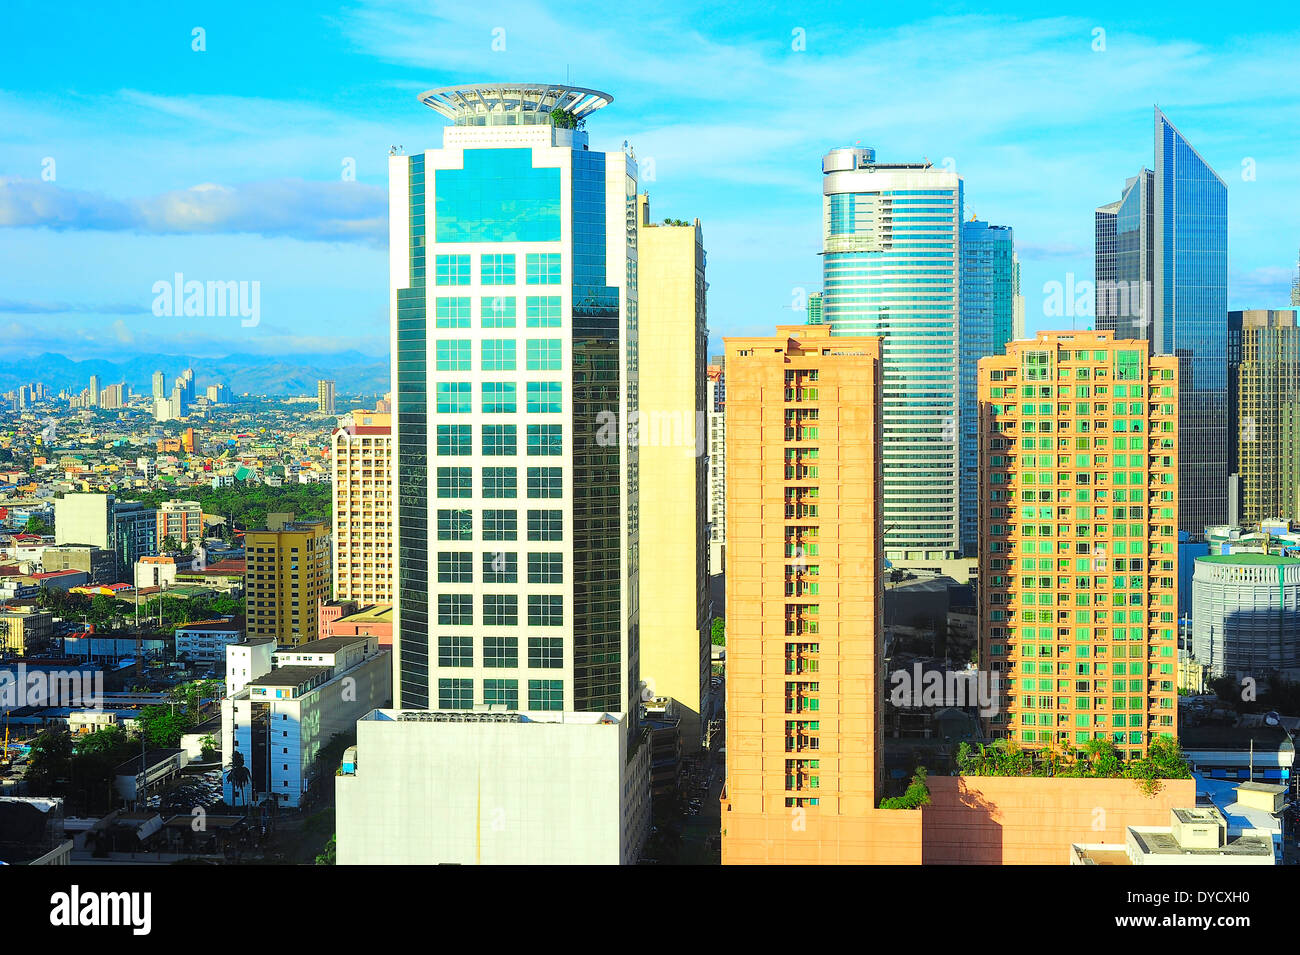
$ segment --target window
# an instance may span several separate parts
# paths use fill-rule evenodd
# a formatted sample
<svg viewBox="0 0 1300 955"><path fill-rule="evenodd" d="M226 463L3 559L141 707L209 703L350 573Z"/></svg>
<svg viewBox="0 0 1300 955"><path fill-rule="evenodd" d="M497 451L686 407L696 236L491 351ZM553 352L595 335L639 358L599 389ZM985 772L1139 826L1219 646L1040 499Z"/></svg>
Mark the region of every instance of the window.
<svg viewBox="0 0 1300 955"><path fill-rule="evenodd" d="M482 413L515 413L517 409L516 384L512 382L483 382L482 387Z"/></svg>
<svg viewBox="0 0 1300 955"><path fill-rule="evenodd" d="M559 595L534 595L528 595L527 601L529 626L563 626L563 597Z"/></svg>
<svg viewBox="0 0 1300 955"><path fill-rule="evenodd" d="M493 498L517 498L517 469L512 467L484 467L483 472L483 487L482 491L484 499Z"/></svg>
<svg viewBox="0 0 1300 955"><path fill-rule="evenodd" d="M471 413L471 388L469 382L437 382L436 387L436 403L437 413Z"/></svg>
<svg viewBox="0 0 1300 955"><path fill-rule="evenodd" d="M516 637L484 637L484 660L483 664L485 668L518 668L518 650Z"/></svg>
<svg viewBox="0 0 1300 955"><path fill-rule="evenodd" d="M472 552L438 552L438 581L442 583L472 583L473 579L472 570Z"/></svg>
<svg viewBox="0 0 1300 955"><path fill-rule="evenodd" d="M442 498L470 498L472 494L472 469L467 467L437 467L437 497Z"/></svg>
<svg viewBox="0 0 1300 955"><path fill-rule="evenodd" d="M529 709L558 711L563 709L563 680L529 680Z"/></svg>
<svg viewBox="0 0 1300 955"><path fill-rule="evenodd" d="M468 509L439 509L437 515L439 540L472 540L472 512Z"/></svg>
<svg viewBox="0 0 1300 955"><path fill-rule="evenodd" d="M457 286L470 284L470 256L462 254L437 254L435 258L435 281L437 286Z"/></svg>
<svg viewBox="0 0 1300 955"><path fill-rule="evenodd" d="M442 371L465 371L470 370L471 356L471 342L467 340L455 339L457 340L436 340L436 369Z"/></svg>
<svg viewBox="0 0 1300 955"><path fill-rule="evenodd" d="M438 666L443 667L473 667L473 637L462 637L440 636L438 640Z"/></svg>
<svg viewBox="0 0 1300 955"><path fill-rule="evenodd" d="M438 679L438 704L440 709L473 709L473 679Z"/></svg>
<svg viewBox="0 0 1300 955"><path fill-rule="evenodd" d="M437 425L437 454L441 456L468 456L472 454L472 434L470 425Z"/></svg>
<svg viewBox="0 0 1300 955"><path fill-rule="evenodd" d="M563 454L562 439L562 426L558 424L549 424L535 425L529 424L527 428L527 453L531 456L558 456Z"/></svg>
<svg viewBox="0 0 1300 955"><path fill-rule="evenodd" d="M516 285L516 259L515 254L501 254L481 254L480 259L481 285Z"/></svg>
<svg viewBox="0 0 1300 955"><path fill-rule="evenodd" d="M513 456L517 454L517 427L513 425L482 425L482 434L483 456Z"/></svg>
<svg viewBox="0 0 1300 955"><path fill-rule="evenodd" d="M561 283L561 266L560 253L528 253L526 257L526 285L557 285Z"/></svg>
<svg viewBox="0 0 1300 955"><path fill-rule="evenodd" d="M560 296L526 296L526 325L530 328L561 328L561 316L562 300Z"/></svg>
<svg viewBox="0 0 1300 955"><path fill-rule="evenodd" d="M486 328L516 328L516 298L512 296L492 296L481 298L480 305L481 327Z"/></svg>
<svg viewBox="0 0 1300 955"><path fill-rule="evenodd" d="M504 705L510 709L518 709L519 694L518 687L518 681L513 679L484 679L484 704L489 705Z"/></svg>
<svg viewBox="0 0 1300 955"><path fill-rule="evenodd" d="M527 514L527 527L528 541L557 541L562 540L563 524L563 510L534 510L530 509Z"/></svg>
<svg viewBox="0 0 1300 955"><path fill-rule="evenodd" d="M561 413L561 397L562 385L558 382L527 382L527 410L529 414L540 413Z"/></svg>
<svg viewBox="0 0 1300 955"><path fill-rule="evenodd" d="M482 342L481 367L483 371L512 371L516 369L516 342L512 339L489 339Z"/></svg>
<svg viewBox="0 0 1300 955"><path fill-rule="evenodd" d="M483 622L485 626L518 626L518 597L514 594L484 594L483 599Z"/></svg>
<svg viewBox="0 0 1300 955"><path fill-rule="evenodd" d="M518 567L517 554L512 552L495 551L497 552L485 552L482 557L483 583L516 583L518 579Z"/></svg>
<svg viewBox="0 0 1300 955"><path fill-rule="evenodd" d="M526 344L527 370L560 370L562 357L561 339L527 339Z"/></svg>
<svg viewBox="0 0 1300 955"><path fill-rule="evenodd" d="M527 493L529 498L561 498L563 494L562 477L562 469L558 467L528 467L527 472Z"/></svg>
<svg viewBox="0 0 1300 955"><path fill-rule="evenodd" d="M490 541L517 540L517 511L511 510L483 510L483 540Z"/></svg>
<svg viewBox="0 0 1300 955"><path fill-rule="evenodd" d="M469 594L438 594L438 622L440 626L473 626L473 597Z"/></svg>
<svg viewBox="0 0 1300 955"><path fill-rule="evenodd" d="M563 583L563 554L556 552L529 552L528 557L528 583Z"/></svg>
<svg viewBox="0 0 1300 955"><path fill-rule="evenodd" d="M563 638L547 637L528 637L528 667L533 668L563 668Z"/></svg>
<svg viewBox="0 0 1300 955"><path fill-rule="evenodd" d="M435 316L437 328L470 328L470 299L466 297L436 297L435 302Z"/></svg>

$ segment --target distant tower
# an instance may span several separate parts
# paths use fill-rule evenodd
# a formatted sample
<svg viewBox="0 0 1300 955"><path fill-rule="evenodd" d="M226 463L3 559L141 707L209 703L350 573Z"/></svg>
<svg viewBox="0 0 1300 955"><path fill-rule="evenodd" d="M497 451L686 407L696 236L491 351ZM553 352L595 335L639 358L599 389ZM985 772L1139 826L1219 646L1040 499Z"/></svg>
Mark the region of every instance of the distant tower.
<svg viewBox="0 0 1300 955"><path fill-rule="evenodd" d="M335 414L335 381L322 379L317 381L318 412L330 415Z"/></svg>
<svg viewBox="0 0 1300 955"><path fill-rule="evenodd" d="M156 401L167 397L165 372L158 370L153 373L152 380L152 397Z"/></svg>

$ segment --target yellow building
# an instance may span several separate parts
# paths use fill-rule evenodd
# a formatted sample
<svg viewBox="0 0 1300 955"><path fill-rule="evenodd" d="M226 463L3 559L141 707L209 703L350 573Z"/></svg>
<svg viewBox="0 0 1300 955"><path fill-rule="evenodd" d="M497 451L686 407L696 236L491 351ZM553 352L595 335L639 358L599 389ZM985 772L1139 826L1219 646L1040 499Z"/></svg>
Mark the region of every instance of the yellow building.
<svg viewBox="0 0 1300 955"><path fill-rule="evenodd" d="M53 631L53 614L18 607L0 612L0 650L6 654L22 657L46 651L49 647Z"/></svg>
<svg viewBox="0 0 1300 955"><path fill-rule="evenodd" d="M707 567L707 420L705 411L707 350L705 258L700 225L652 224L647 195L638 196L638 295L639 415L637 423L640 489L640 668L648 695L674 699L684 753L698 751L710 709L710 620Z"/></svg>
<svg viewBox="0 0 1300 955"><path fill-rule="evenodd" d="M1142 756L1153 737L1176 735L1177 696L1178 360L1172 356L1149 357L1143 341L1114 340L1112 332L1040 332L1035 339L1008 343L1006 355L981 359L978 367L980 474L980 606L982 667L1000 673L1001 701L989 724L991 733L1032 749L1074 750L1095 738L1111 738L1125 757Z"/></svg>
<svg viewBox="0 0 1300 955"><path fill-rule="evenodd" d="M727 777L722 806L722 859L724 864L882 861L873 842L885 833L873 821L880 788L880 659L883 654L881 483L881 344L879 338L831 337L829 326L779 326L777 338L726 338L727 399L726 420Z"/></svg>
<svg viewBox="0 0 1300 955"><path fill-rule="evenodd" d="M334 543L333 574L335 600L355 600L360 605L391 604L393 597L392 529L391 416L383 412L353 412L332 434Z"/></svg>
<svg viewBox="0 0 1300 955"><path fill-rule="evenodd" d="M330 594L330 527L327 521L294 522L292 514L268 514L268 529L247 531L245 538L245 581L247 638L272 637L282 647L310 641L318 637L318 602Z"/></svg>

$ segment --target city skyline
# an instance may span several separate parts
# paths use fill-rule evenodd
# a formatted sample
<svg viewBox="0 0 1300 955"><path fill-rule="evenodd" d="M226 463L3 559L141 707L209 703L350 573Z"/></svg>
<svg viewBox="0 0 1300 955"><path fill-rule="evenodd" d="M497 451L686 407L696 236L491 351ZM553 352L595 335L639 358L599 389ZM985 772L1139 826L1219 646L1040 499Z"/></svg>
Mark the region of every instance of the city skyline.
<svg viewBox="0 0 1300 955"><path fill-rule="evenodd" d="M613 11L596 18L562 17L525 4L469 14L440 6L360 5L326 19L288 8L260 30L240 14L160 14L127 28L89 15L74 26L68 42L87 54L56 76L39 64L40 49L5 50L23 81L0 94L0 114L18 134L0 149L0 253L16 266L0 303L0 338L14 354L58 350L77 357L112 357L139 347L209 353L387 352L384 282L384 157L391 144L416 152L435 144L440 122L410 107L415 93L433 86L494 79L573 83L613 93L609 119L592 130L593 148L615 150L625 136L638 153L645 187L661 215L696 216L711 224L712 352L723 334L752 333L800 319L802 297L819 290L818 160L832 147L873 146L884 163L924 157L963 176L968 212L1015 229L1023 272L1027 331L1087 324L1080 316L1054 315L1050 282L1068 289L1092 278L1093 208L1149 161L1149 104L1157 102L1227 182L1231 194L1229 308L1285 306L1299 237L1290 235L1299 193L1280 117L1300 108L1286 93L1285 36L1253 36L1242 27L1176 22L1155 13L1122 30L1117 6L1084 18L942 17L902 22L926 11L882 14L870 30L845 27L845 12L829 6L737 19L732 15ZM258 319L225 315L182 324L157 314L155 285L179 274L197 282L260 282ZM851 101L819 93L847 67L878 95ZM263 63L266 45L291 37L277 63Z"/></svg>

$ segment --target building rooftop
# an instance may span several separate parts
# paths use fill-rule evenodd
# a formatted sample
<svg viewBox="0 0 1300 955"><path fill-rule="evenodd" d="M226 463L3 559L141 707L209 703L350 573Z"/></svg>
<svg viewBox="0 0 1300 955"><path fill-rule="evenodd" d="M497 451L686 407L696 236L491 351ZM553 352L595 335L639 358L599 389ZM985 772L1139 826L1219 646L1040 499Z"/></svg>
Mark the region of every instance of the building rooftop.
<svg viewBox="0 0 1300 955"><path fill-rule="evenodd" d="M362 635L363 636L339 636L323 638L296 645L282 648L279 652L283 654L325 654L336 653L344 648L375 638Z"/></svg>
<svg viewBox="0 0 1300 955"><path fill-rule="evenodd" d="M1213 848L1191 848L1181 845L1168 828L1129 827L1128 831L1131 838L1145 854L1162 855L1217 856L1274 856L1274 846L1271 838L1266 835L1251 833L1229 838L1226 844Z"/></svg>
<svg viewBox="0 0 1300 955"><path fill-rule="evenodd" d="M1253 553L1239 553L1199 556L1195 561L1216 564L1241 565L1248 566L1287 566L1300 565L1300 558L1285 557L1271 554Z"/></svg>
<svg viewBox="0 0 1300 955"><path fill-rule="evenodd" d="M551 110L559 108L580 119L613 102L613 95L599 91L565 84L489 83L460 85L432 89L419 94L418 100L459 125L551 125ZM507 117L512 117L517 121L512 124Z"/></svg>
<svg viewBox="0 0 1300 955"><path fill-rule="evenodd" d="M275 668L262 676L249 681L245 686L282 687L295 687L312 681L321 676L332 673L332 668L325 666L288 666Z"/></svg>

